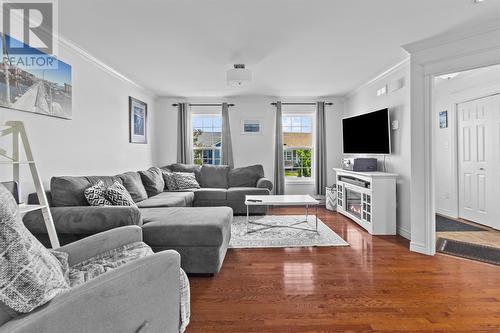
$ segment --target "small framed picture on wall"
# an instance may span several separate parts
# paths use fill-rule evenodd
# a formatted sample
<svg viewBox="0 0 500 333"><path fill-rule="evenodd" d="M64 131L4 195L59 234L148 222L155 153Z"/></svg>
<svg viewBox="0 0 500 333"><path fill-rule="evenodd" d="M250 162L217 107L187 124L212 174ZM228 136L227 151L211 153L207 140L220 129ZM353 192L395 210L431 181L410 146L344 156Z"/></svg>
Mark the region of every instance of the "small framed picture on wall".
<svg viewBox="0 0 500 333"><path fill-rule="evenodd" d="M129 123L130 143L136 143L147 144L147 104L139 100L129 96Z"/></svg>
<svg viewBox="0 0 500 333"><path fill-rule="evenodd" d="M242 134L249 135L260 135L262 132L262 123L261 119L244 119L241 124L242 128Z"/></svg>
<svg viewBox="0 0 500 333"><path fill-rule="evenodd" d="M448 115L447 110L443 111L440 111L439 114L439 125L440 129L443 129L448 127Z"/></svg>

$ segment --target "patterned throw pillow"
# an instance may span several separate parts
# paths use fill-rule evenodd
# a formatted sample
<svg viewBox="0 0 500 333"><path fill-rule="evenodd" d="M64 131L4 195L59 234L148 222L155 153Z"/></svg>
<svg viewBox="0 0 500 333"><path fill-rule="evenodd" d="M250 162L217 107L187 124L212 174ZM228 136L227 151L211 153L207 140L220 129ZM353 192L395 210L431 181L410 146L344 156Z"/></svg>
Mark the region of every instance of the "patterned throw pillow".
<svg viewBox="0 0 500 333"><path fill-rule="evenodd" d="M27 230L21 219L16 201L9 191L0 183L0 301L8 307L20 313L27 313L46 303L56 296L69 290L69 279L67 279L67 263L64 268L58 259L47 249ZM61 259L64 261L67 254L60 252Z"/></svg>
<svg viewBox="0 0 500 333"><path fill-rule="evenodd" d="M91 206L110 206L113 204L107 199L106 194L106 188L103 181L99 180L97 183L90 187L86 189L85 188L84 194L86 199Z"/></svg>
<svg viewBox="0 0 500 333"><path fill-rule="evenodd" d="M195 173L175 172L173 173L175 182L177 186L177 189L181 190L184 189L196 189L201 188L199 184L196 180Z"/></svg>
<svg viewBox="0 0 500 333"><path fill-rule="evenodd" d="M130 194L123 185L116 181L114 184L107 188L106 193L107 197L111 203L115 206L136 206L136 205L132 198Z"/></svg>
<svg viewBox="0 0 500 333"><path fill-rule="evenodd" d="M174 191L178 189L177 185L175 181L174 174L171 172L167 172L169 171L162 170L162 173L165 184L165 188L169 190L170 191Z"/></svg>

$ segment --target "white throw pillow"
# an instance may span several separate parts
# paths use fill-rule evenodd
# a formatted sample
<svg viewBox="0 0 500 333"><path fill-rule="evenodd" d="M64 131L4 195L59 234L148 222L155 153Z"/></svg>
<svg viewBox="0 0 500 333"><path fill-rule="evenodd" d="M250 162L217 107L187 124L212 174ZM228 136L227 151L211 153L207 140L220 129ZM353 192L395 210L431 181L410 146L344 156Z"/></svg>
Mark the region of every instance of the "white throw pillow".
<svg viewBox="0 0 500 333"><path fill-rule="evenodd" d="M48 302L56 296L69 290L69 281L66 276L68 267L63 267L62 262L67 261L67 254L63 252L52 251L60 257L61 261L48 250L28 231L22 222L16 201L10 192L6 189L4 185L0 184L0 301L11 309L21 313L27 313Z"/></svg>

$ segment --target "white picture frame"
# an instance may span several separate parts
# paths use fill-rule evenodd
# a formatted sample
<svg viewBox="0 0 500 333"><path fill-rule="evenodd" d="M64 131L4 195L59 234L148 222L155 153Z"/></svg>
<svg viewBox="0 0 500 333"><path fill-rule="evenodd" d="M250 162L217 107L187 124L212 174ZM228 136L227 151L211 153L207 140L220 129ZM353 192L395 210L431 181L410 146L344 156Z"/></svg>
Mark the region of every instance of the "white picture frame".
<svg viewBox="0 0 500 333"><path fill-rule="evenodd" d="M263 130L263 124L262 119L257 118L254 118L250 119L242 119L241 124L241 134L246 135L261 135Z"/></svg>

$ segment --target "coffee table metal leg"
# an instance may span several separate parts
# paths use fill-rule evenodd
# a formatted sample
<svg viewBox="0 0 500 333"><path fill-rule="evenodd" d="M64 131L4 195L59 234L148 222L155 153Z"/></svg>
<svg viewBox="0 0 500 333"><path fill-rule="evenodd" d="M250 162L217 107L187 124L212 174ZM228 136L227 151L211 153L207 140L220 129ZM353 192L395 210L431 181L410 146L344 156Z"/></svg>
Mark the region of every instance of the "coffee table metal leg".
<svg viewBox="0 0 500 333"><path fill-rule="evenodd" d="M315 218L315 231L318 232L318 205L316 205Z"/></svg>
<svg viewBox="0 0 500 333"><path fill-rule="evenodd" d="M249 205L247 205L247 211L246 226L246 231L248 234L249 219Z"/></svg>
<svg viewBox="0 0 500 333"><path fill-rule="evenodd" d="M308 209L308 205L306 205L306 216L305 220L307 224L308 218L308 213L309 215Z"/></svg>

